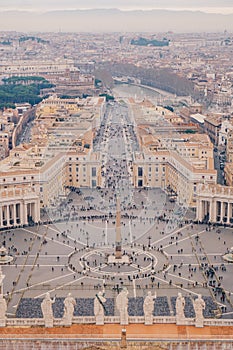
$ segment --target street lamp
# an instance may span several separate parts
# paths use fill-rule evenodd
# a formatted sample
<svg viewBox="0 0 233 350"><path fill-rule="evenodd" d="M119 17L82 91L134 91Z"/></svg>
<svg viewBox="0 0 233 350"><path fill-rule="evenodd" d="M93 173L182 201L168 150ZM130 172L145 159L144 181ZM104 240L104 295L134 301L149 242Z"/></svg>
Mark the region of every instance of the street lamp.
<svg viewBox="0 0 233 350"><path fill-rule="evenodd" d="M86 242L87 240L86 245L88 249L89 247L89 234L87 231L86 236Z"/></svg>
<svg viewBox="0 0 233 350"><path fill-rule="evenodd" d="M148 239L148 248L152 247L151 246L151 236L149 234Z"/></svg>

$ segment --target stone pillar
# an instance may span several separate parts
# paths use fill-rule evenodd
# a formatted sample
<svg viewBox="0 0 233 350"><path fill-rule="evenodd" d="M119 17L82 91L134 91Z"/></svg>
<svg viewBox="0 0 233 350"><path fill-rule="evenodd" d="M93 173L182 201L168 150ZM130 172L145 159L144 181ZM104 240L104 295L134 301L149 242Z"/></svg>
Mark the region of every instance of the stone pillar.
<svg viewBox="0 0 233 350"><path fill-rule="evenodd" d="M33 219L35 223L38 223L40 220L40 206L39 201L36 201L34 204L34 215Z"/></svg>
<svg viewBox="0 0 233 350"><path fill-rule="evenodd" d="M224 209L224 202L223 201L219 202L221 203L221 211L220 222L223 223Z"/></svg>
<svg viewBox="0 0 233 350"><path fill-rule="evenodd" d="M6 205L6 213L7 227L11 226L10 225L10 216L9 209L9 205Z"/></svg>
<svg viewBox="0 0 233 350"><path fill-rule="evenodd" d="M227 224L230 224L231 215L232 209L232 203L228 202L227 218Z"/></svg>
<svg viewBox="0 0 233 350"><path fill-rule="evenodd" d="M205 199L203 202L203 220L205 218L207 210L206 211L207 204Z"/></svg>
<svg viewBox="0 0 233 350"><path fill-rule="evenodd" d="M2 210L2 206L0 206L0 228L4 227L3 226L3 217Z"/></svg>
<svg viewBox="0 0 233 350"><path fill-rule="evenodd" d="M20 224L23 225L24 223L24 202L23 204L21 201L19 210L20 214Z"/></svg>
<svg viewBox="0 0 233 350"><path fill-rule="evenodd" d="M13 225L16 225L17 224L16 215L16 205L14 202L13 207Z"/></svg>
<svg viewBox="0 0 233 350"><path fill-rule="evenodd" d="M199 200L196 200L196 220L199 220Z"/></svg>
<svg viewBox="0 0 233 350"><path fill-rule="evenodd" d="M198 200L198 214L197 219L198 221L202 221L203 217L203 202L200 198L200 200Z"/></svg>
<svg viewBox="0 0 233 350"><path fill-rule="evenodd" d="M24 223L22 224L28 225L28 217L27 213L28 215L27 210L27 203L24 203L23 207L23 211Z"/></svg>
<svg viewBox="0 0 233 350"><path fill-rule="evenodd" d="M216 202L213 198L211 204L211 211L210 222L215 222L217 221L216 212Z"/></svg>

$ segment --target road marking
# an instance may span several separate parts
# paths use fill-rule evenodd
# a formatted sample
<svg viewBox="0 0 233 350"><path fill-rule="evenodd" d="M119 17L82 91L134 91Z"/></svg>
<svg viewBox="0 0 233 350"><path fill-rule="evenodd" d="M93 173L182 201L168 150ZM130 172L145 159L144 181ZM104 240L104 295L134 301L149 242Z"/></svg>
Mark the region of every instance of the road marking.
<svg viewBox="0 0 233 350"><path fill-rule="evenodd" d="M193 237L201 234L205 232L206 232L206 230L202 230L204 231L201 231L197 233L195 233L191 235L181 239L177 241L172 242L172 243L167 245L162 248L164 249L170 247L177 244L175 243L178 242L182 242L186 240L190 240L190 236L191 238Z"/></svg>
<svg viewBox="0 0 233 350"><path fill-rule="evenodd" d="M160 242L169 237L173 236L177 233L181 231L182 231L192 225L190 224L187 225L181 228L179 228L175 231L174 231L170 234L168 235L164 235L163 237L156 241L152 242L152 245L155 245Z"/></svg>
<svg viewBox="0 0 233 350"><path fill-rule="evenodd" d="M36 283L27 287L15 290L12 294L13 296L13 294L17 294L17 293L26 291L32 289L37 286L45 284L49 284L47 283L60 279L68 277L75 274L75 272L74 272L72 273L71 273L61 276L56 277L52 279ZM5 296L7 295L6 293Z"/></svg>
<svg viewBox="0 0 233 350"><path fill-rule="evenodd" d="M48 237L46 237L47 242L48 240L55 243L59 244L63 246L69 247L72 250L75 248L67 244L56 240L57 239L52 239ZM30 233L36 236L43 237L43 234L40 234L29 230L24 228L21 229L27 232L31 232ZM47 227L46 225L45 227Z"/></svg>
<svg viewBox="0 0 233 350"><path fill-rule="evenodd" d="M45 295L48 293L51 293L66 286L70 285L85 278L86 278L86 276L82 276L82 277L76 279L70 282L68 282L62 285L50 290L46 291L46 292L39 295L33 298L35 299Z"/></svg>

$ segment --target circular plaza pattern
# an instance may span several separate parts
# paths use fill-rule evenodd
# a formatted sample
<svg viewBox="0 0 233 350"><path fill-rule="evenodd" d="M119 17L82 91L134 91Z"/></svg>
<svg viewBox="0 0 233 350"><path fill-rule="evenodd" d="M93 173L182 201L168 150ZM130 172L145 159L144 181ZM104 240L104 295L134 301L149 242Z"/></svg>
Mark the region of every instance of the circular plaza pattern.
<svg viewBox="0 0 233 350"><path fill-rule="evenodd" d="M109 263L108 257L114 254L114 249L110 247L91 249L87 249L87 251L83 251L75 252L70 259L70 265L78 272L82 272L87 276L96 277L104 275L106 279L110 277L119 278L123 278L127 277L128 279L139 278L139 276L145 276L152 273L155 274L165 270L168 266L168 259L163 252L150 249L135 244L135 245L123 247L123 257L126 256L130 259L128 262L118 262L117 259L113 263Z"/></svg>
<svg viewBox="0 0 233 350"><path fill-rule="evenodd" d="M115 252L115 216L108 217L108 223L95 209L79 212L77 217L67 220L65 215L55 222L47 224L4 231L0 233L1 244L5 246L13 259L12 263L2 266L2 272L6 276L4 280L3 291L8 303L8 315L15 315L23 299L28 298L35 301L45 296L46 292L50 292L51 297L64 298L70 291L75 298L94 298L96 291L104 289L107 298L115 299L118 290L123 286L127 287L130 298L145 298L149 290L157 294L157 299L161 301L161 310L166 296L168 314L173 312L173 300L181 290L184 296L193 299L199 294L212 300L216 308L221 309L223 317L232 317L233 292L231 278L233 271L233 264L229 264L223 260L223 256L233 244L232 228L222 227L193 223L190 217L182 217L180 221L169 218L170 209L174 216L174 204L166 200L158 215L156 209L153 217L150 205L145 209L140 200L137 209L131 209L127 212L132 216L130 220L122 214L121 221L122 243L122 255L127 254L130 263L109 263L107 257ZM85 199L90 190L88 190L81 195L72 195L73 201L67 204L67 211L72 212L72 206L80 205L85 206ZM152 198L158 204L161 194L161 190L152 191L143 190L134 196ZM93 197L98 198L99 194L92 192Z"/></svg>

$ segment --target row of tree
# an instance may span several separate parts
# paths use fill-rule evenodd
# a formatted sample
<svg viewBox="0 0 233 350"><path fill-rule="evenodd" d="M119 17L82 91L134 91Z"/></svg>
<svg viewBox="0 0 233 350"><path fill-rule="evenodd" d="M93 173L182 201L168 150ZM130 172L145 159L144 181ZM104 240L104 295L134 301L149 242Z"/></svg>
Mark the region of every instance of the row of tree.
<svg viewBox="0 0 233 350"><path fill-rule="evenodd" d="M118 63L108 64L110 63L105 63L96 71L95 75L99 78L99 72L102 71L101 80L108 86L110 85L105 81L103 71L104 71L106 75L122 77L123 76L127 76L136 78L140 80L143 85L147 85L156 88L175 94L179 96L186 96L190 95L194 97L196 94L193 83L184 77L182 77L174 73L171 69L165 68L157 69L159 68L146 68L138 67L132 64Z"/></svg>
<svg viewBox="0 0 233 350"><path fill-rule="evenodd" d="M0 108L3 109L7 107L11 107L14 108L15 103L23 103L27 102L31 104L31 105L38 104L42 99L39 92L43 89L53 87L53 84L50 83L45 79L41 77L11 77L3 80L4 85L0 85Z"/></svg>

